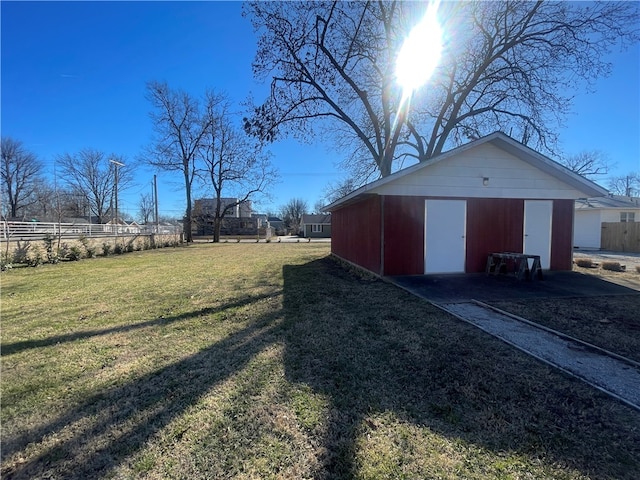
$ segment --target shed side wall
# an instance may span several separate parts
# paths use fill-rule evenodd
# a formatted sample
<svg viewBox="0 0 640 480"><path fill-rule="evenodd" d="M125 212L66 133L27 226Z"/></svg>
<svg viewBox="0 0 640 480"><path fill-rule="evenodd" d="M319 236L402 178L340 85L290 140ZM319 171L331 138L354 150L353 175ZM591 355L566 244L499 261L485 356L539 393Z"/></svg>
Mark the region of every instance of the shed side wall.
<svg viewBox="0 0 640 480"><path fill-rule="evenodd" d="M381 197L376 196L368 198L356 203L347 205L332 212L332 236L331 249L332 253L377 274L381 273L381 265L380 261L381 251Z"/></svg>
<svg viewBox="0 0 640 480"><path fill-rule="evenodd" d="M424 273L424 241L425 197L385 196L384 201L384 275L407 275Z"/></svg>

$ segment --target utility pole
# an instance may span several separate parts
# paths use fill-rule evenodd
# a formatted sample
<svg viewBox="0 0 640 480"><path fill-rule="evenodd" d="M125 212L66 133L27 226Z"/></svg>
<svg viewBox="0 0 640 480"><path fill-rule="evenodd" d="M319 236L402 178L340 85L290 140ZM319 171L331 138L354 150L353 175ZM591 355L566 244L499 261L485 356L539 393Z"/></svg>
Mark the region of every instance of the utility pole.
<svg viewBox="0 0 640 480"><path fill-rule="evenodd" d="M126 166L124 164L115 160L111 159L108 161L115 165L115 181L114 185L115 201L115 215L116 233L117 237L119 220L118 217L118 167Z"/></svg>
<svg viewBox="0 0 640 480"><path fill-rule="evenodd" d="M156 233L158 233L159 229L159 225L158 204L157 183L157 175L154 174L154 179L153 183L154 191L153 189L154 203L155 224L156 226Z"/></svg>

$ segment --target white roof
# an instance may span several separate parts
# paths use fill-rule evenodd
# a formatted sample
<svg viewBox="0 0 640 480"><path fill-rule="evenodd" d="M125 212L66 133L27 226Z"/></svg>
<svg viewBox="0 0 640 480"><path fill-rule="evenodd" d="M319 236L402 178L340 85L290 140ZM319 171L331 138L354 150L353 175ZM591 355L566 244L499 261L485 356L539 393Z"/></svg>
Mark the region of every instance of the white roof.
<svg viewBox="0 0 640 480"><path fill-rule="evenodd" d="M640 210L640 198L636 197L632 197L609 195L610 196L592 198L580 199L576 201L576 210L615 209L629 210L632 209Z"/></svg>

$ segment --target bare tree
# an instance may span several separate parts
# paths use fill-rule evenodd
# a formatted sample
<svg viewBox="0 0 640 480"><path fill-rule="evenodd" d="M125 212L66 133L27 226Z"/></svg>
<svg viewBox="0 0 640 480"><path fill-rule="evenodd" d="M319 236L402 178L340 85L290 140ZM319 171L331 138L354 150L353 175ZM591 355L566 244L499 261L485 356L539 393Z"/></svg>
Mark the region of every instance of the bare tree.
<svg viewBox="0 0 640 480"><path fill-rule="evenodd" d="M56 192L54 186L43 179L40 179L34 183L33 194L33 198L34 202L27 209L27 216L40 219L42 221L48 221L53 219L54 217L56 201Z"/></svg>
<svg viewBox="0 0 640 480"><path fill-rule="evenodd" d="M263 104L255 106L250 117L245 119L245 130L265 141L272 141L281 135L295 134L308 138L319 125L325 134L330 131L342 146L349 145L361 173L373 166L383 178L392 172L394 161L406 158L425 161L447 148L498 130L503 130L525 143L553 153L557 139L557 127L569 111L572 93L582 87L590 88L597 78L607 75L611 69L604 56L615 46L625 46L638 39L638 6L632 2L583 4L571 2L529 2L504 0L499 2L441 2L439 16L445 36L442 59L428 84L413 96L409 114L404 117L399 107L401 93L395 81L396 53L424 4L411 2L251 2L245 6L244 14L250 18L259 37L253 69L257 79L271 79L271 94Z"/></svg>
<svg viewBox="0 0 640 480"><path fill-rule="evenodd" d="M35 202L34 190L39 181L43 166L34 153L27 150L21 142L9 137L1 137L1 162L0 169L2 180L2 203L7 209L6 214L10 217L18 217L21 211L26 214L25 209Z"/></svg>
<svg viewBox="0 0 640 480"><path fill-rule="evenodd" d="M324 208L327 204L327 203L324 198L321 198L315 201L313 208L313 212L311 213L318 214L325 214L330 213Z"/></svg>
<svg viewBox="0 0 640 480"><path fill-rule="evenodd" d="M108 212L112 211L111 207L113 203L116 185L115 169L118 168L118 189L125 189L132 181L132 168L127 166L121 157L113 154L107 155L103 152L91 149L84 149L76 153L72 154L67 153L57 156L56 160L61 168L61 178L74 194L85 198L89 206L90 215L97 217L97 223L105 223L108 219ZM117 165L114 161L124 165Z"/></svg>
<svg viewBox="0 0 640 480"><path fill-rule="evenodd" d="M609 180L609 186L611 193L618 195L623 195L629 197L640 196L640 174L632 172L624 176L614 177Z"/></svg>
<svg viewBox="0 0 640 480"><path fill-rule="evenodd" d="M360 186L358 182L352 177L348 177L344 179L334 183L329 183L324 190L325 198L326 203L332 203L354 191Z"/></svg>
<svg viewBox="0 0 640 480"><path fill-rule="evenodd" d="M611 167L610 162L604 153L596 150L592 151L584 151L561 160L561 163L566 167L575 173L591 179L608 174Z"/></svg>
<svg viewBox="0 0 640 480"><path fill-rule="evenodd" d="M140 195L138 206L138 216L141 221L145 224L149 224L153 220L155 207L152 195L148 193L145 193Z"/></svg>
<svg viewBox="0 0 640 480"><path fill-rule="evenodd" d="M203 165L203 177L207 183L207 188L212 188L214 196L213 225L213 242L219 242L222 222L224 216L238 206L251 200L258 194L265 193L277 178L277 173L271 165L269 156L261 151L260 147L242 132L241 128L235 126L235 116L230 110L230 104L224 96L209 91L206 95L206 123L210 125L204 138L202 147L199 152ZM236 198L235 202L222 202L223 191L229 198Z"/></svg>
<svg viewBox="0 0 640 480"><path fill-rule="evenodd" d="M155 135L153 142L146 150L145 158L148 163L163 170L180 172L184 181L186 201L185 221L184 229L186 242L192 242L191 224L192 220L192 189L196 174L196 162L205 136L211 125L208 118L203 113L198 99L183 91L171 89L166 83L156 82L148 82L147 87L147 98L154 109L150 114L153 124Z"/></svg>
<svg viewBox="0 0 640 480"><path fill-rule="evenodd" d="M305 214L308 210L308 205L305 200L298 198L293 198L281 207L281 218L287 228L294 233L297 234L299 230L303 214Z"/></svg>

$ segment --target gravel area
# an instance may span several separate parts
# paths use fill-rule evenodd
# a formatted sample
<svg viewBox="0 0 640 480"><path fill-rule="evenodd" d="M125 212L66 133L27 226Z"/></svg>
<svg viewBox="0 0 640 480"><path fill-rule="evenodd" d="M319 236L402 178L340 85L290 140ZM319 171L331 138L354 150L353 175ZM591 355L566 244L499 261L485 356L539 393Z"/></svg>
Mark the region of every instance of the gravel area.
<svg viewBox="0 0 640 480"><path fill-rule="evenodd" d="M632 253L628 252L626 253L595 250L574 250L574 260L580 258L589 258L597 263L601 263L605 261L613 261L618 262L622 265L625 265L628 271L635 270L635 266L640 266L640 253Z"/></svg>

